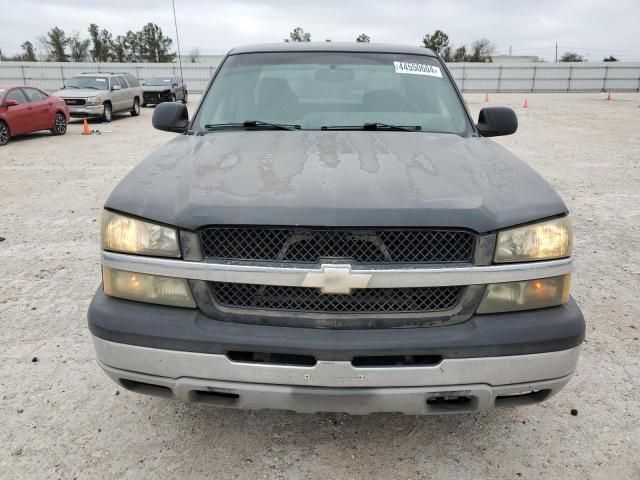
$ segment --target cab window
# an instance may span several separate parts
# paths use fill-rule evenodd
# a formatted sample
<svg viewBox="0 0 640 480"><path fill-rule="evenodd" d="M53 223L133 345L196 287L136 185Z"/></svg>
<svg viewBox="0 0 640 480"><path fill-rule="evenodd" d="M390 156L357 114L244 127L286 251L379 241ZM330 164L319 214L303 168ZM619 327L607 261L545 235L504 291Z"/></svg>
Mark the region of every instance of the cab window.
<svg viewBox="0 0 640 480"><path fill-rule="evenodd" d="M15 100L18 104L22 104L27 103L27 99L23 93L21 89L16 89L12 90L6 95L5 99L6 101L11 100Z"/></svg>
<svg viewBox="0 0 640 480"><path fill-rule="evenodd" d="M136 78L131 75L125 75L125 77L130 87L138 87L139 85L139 84Z"/></svg>
<svg viewBox="0 0 640 480"><path fill-rule="evenodd" d="M315 130L345 126L361 126L368 123L381 123L404 126L415 126L421 131L469 135L473 130L464 106L439 58L427 55L357 52L313 52L299 51L238 54L227 57L205 97L195 119L195 125L206 130L207 125L226 124L241 124L246 121L259 120L265 122L301 125L300 129Z"/></svg>
<svg viewBox="0 0 640 480"><path fill-rule="evenodd" d="M23 92L25 92L29 102L33 102L45 100L47 98L45 94L44 94L38 90L33 88L25 88L24 87Z"/></svg>

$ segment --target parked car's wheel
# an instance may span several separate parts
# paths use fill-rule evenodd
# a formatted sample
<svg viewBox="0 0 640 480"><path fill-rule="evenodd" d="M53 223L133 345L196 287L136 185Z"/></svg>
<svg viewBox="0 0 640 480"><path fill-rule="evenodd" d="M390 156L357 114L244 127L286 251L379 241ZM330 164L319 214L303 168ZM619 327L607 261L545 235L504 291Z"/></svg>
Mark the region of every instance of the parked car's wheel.
<svg viewBox="0 0 640 480"><path fill-rule="evenodd" d="M6 123L2 121L0 121L0 146L3 146L10 142L10 134L9 129Z"/></svg>
<svg viewBox="0 0 640 480"><path fill-rule="evenodd" d="M187 104L188 102L188 93L185 89L182 101L183 104Z"/></svg>
<svg viewBox="0 0 640 480"><path fill-rule="evenodd" d="M52 134L57 136L66 134L67 128L67 124L65 116L61 113L57 113L55 117L54 124L54 128L50 129Z"/></svg>
<svg viewBox="0 0 640 480"><path fill-rule="evenodd" d="M111 122L112 120L112 108L111 104L105 102L104 106L104 110L102 119L106 122Z"/></svg>
<svg viewBox="0 0 640 480"><path fill-rule="evenodd" d="M140 106L139 99L135 97L134 102L133 108L130 112L132 116L139 116L140 114Z"/></svg>

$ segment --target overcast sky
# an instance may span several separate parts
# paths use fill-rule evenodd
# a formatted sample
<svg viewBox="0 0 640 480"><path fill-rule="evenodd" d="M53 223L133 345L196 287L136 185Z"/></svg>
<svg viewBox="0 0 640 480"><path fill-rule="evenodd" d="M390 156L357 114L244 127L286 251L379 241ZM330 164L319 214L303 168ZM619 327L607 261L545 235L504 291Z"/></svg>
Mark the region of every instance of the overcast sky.
<svg viewBox="0 0 640 480"><path fill-rule="evenodd" d="M237 45L283 40L294 27L300 26L312 34L312 40L353 41L359 33L366 33L376 42L419 44L424 34L439 29L446 32L454 46L468 43L485 36L497 46L497 53L508 53L511 46L513 55L537 55L553 61L555 41L559 43L559 52L575 51L597 62L611 54L624 60L640 60L640 0L511 0L398 1L386 0L297 0L250 1L246 0L175 0L183 55L196 47L204 54L220 54ZM175 40L171 0L59 0L53 1L31 0L0 0L0 49L7 55L19 53L21 43L29 39L37 48L37 38L56 25L69 34L77 30L86 37L88 24L93 22L111 31L114 37L129 30L139 30L147 21L156 23Z"/></svg>

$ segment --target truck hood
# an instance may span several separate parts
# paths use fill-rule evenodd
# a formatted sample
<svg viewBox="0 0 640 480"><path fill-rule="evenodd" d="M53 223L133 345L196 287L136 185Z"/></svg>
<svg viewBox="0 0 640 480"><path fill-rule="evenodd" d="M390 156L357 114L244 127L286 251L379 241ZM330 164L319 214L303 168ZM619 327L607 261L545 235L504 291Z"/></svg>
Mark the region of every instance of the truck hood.
<svg viewBox="0 0 640 480"><path fill-rule="evenodd" d="M92 97L100 95L108 95L110 91L106 90L86 89L65 88L58 91L54 93L54 95L63 98L85 98Z"/></svg>
<svg viewBox="0 0 640 480"><path fill-rule="evenodd" d="M200 136L181 134L154 152L130 172L115 189L107 200L107 208L187 229L196 229L202 226L227 224L328 226L461 227L487 232L564 213L567 208L558 195L536 172L510 152L488 139L459 137L455 135L412 132L278 131L223 131Z"/></svg>
<svg viewBox="0 0 640 480"><path fill-rule="evenodd" d="M154 86L142 85L142 88L143 92L162 92L169 91L172 89L171 85Z"/></svg>

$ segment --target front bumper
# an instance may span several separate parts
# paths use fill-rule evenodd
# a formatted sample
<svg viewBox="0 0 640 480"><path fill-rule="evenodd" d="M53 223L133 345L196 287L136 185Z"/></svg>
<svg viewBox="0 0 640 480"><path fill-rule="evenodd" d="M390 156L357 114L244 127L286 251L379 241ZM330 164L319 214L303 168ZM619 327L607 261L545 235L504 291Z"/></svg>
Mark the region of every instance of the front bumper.
<svg viewBox="0 0 640 480"><path fill-rule="evenodd" d="M455 371L466 370L477 375L475 383L452 383L448 364L429 367L400 368L354 369L349 362L322 362L313 367L290 367L237 364L220 355L194 354L188 359L176 359L175 352L159 350L150 355L150 349L135 347L126 351L125 357L118 360L119 344L108 344L94 337L100 367L116 382L125 388L138 393L178 399L182 401L253 410L264 409L290 410L300 413L339 412L357 415L381 412L397 412L411 415L476 412L496 407L510 407L534 404L547 399L559 391L571 379L579 356L579 347L561 352L513 357L495 357L488 365L485 359L465 359L453 363L451 369ZM535 376L543 376L549 370L569 372L564 376L542 380L494 385L482 382L482 371L495 378L505 371L507 377L517 376L521 369L534 370L540 366L541 371ZM149 374L113 367L103 362L107 356L113 362L131 367L130 362L142 364L152 370L166 366L177 360L179 364L170 366L170 370L189 372L188 364L192 364L195 372L206 370L204 378L178 374L175 378ZM367 384L369 379L386 380L393 384L406 375L425 386L350 387L314 386L314 379L328 377L331 381ZM306 381L306 385L265 383L265 378L271 374L300 382ZM233 376L236 372L241 378L243 372L256 380L249 382L216 379ZM437 376L436 385L428 384ZM349 377L340 377L347 370ZM227 370L219 369L226 363Z"/></svg>
<svg viewBox="0 0 640 480"><path fill-rule="evenodd" d="M87 117L102 116L104 113L104 105L92 106L74 106L68 105L69 112L71 117Z"/></svg>
<svg viewBox="0 0 640 480"><path fill-rule="evenodd" d="M387 411L414 414L479 411L496 406L513 406L539 402L554 394L566 384L575 370L585 327L581 313L573 301L563 306L535 311L475 316L461 324L427 328L340 330L268 326L220 321L204 316L200 311L138 303L107 297L99 288L89 310L89 322L99 363L108 375L124 387L137 392L177 398L181 400L248 409L273 408L305 412L331 411L358 414ZM229 360L230 351L275 353L313 356L316 362L311 366L256 363ZM425 355L438 356L431 365L360 367L353 363L355 356Z"/></svg>

